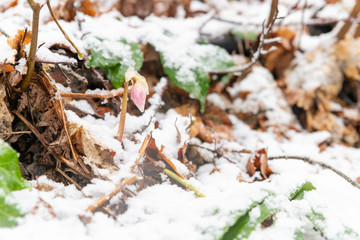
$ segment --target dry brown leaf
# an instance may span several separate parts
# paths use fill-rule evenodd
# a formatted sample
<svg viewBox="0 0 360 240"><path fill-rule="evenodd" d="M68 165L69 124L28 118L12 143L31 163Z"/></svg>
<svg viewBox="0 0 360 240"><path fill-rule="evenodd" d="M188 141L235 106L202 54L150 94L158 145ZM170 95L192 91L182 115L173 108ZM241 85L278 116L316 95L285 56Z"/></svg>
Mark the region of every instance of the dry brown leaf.
<svg viewBox="0 0 360 240"><path fill-rule="evenodd" d="M11 72L15 70L10 64L0 64L0 73L1 75L4 71L6 73Z"/></svg>
<svg viewBox="0 0 360 240"><path fill-rule="evenodd" d="M178 160L186 166L189 170L191 175L195 173L197 170L197 166L193 163L188 160L186 156L187 148L188 148L188 144L184 144L184 146L178 149Z"/></svg>
<svg viewBox="0 0 360 240"><path fill-rule="evenodd" d="M268 50L272 47L276 47L276 49L270 52L264 56L265 62L265 67L271 71L275 71L278 77L283 77L285 69L288 67L291 61L295 56L294 51L295 53L295 47L293 42L297 34L291 30L287 28L283 28L276 31L271 32L269 38L273 38L280 37L282 42L276 42L268 44L265 44L264 49Z"/></svg>
<svg viewBox="0 0 360 240"><path fill-rule="evenodd" d="M155 139L151 137L151 139L150 139L146 149L145 152L146 157L155 165L158 166L163 166L169 168L169 169L174 171L180 176L183 178L183 177L177 170L175 166L168 157L163 154L162 152L164 148L164 147L162 144L160 151L157 147L155 141ZM162 162L164 164L162 164L158 162Z"/></svg>
<svg viewBox="0 0 360 240"><path fill-rule="evenodd" d="M177 113L181 115L186 117L190 117L190 113L193 121L190 126L189 124L187 129L189 134L190 138L196 137L200 133L201 129L203 126L202 120L198 115L198 110L199 110L197 105L185 104L178 107L174 108ZM195 121L194 119L195 117Z"/></svg>
<svg viewBox="0 0 360 240"><path fill-rule="evenodd" d="M119 7L119 11L125 16L137 16L142 19L152 14L157 15L155 16L175 17L177 13L179 7L182 6L186 12L186 16L191 16L190 10L190 6L191 0L120 0Z"/></svg>
<svg viewBox="0 0 360 240"><path fill-rule="evenodd" d="M9 37L7 40L7 44L13 49L19 50L18 49L20 48L21 44L25 44L25 45L30 43L31 41L31 31L26 31L26 36L25 33L25 30L18 30L18 34L13 37ZM23 36L25 35L25 37Z"/></svg>
<svg viewBox="0 0 360 240"><path fill-rule="evenodd" d="M0 84L0 133L8 133L12 131L12 122L14 118L8 109L6 103L6 95L5 86L2 84Z"/></svg>
<svg viewBox="0 0 360 240"><path fill-rule="evenodd" d="M258 150L255 154L250 157L246 166L247 173L251 176L253 176L254 175L256 171L260 171L261 175L263 178L263 180L267 179L272 173L271 169L268 166L268 161L267 152L265 148Z"/></svg>
<svg viewBox="0 0 360 240"><path fill-rule="evenodd" d="M68 128L71 139L75 147L79 154L83 154L86 157L84 162L89 165L95 167L109 169L110 171L114 171L118 168L114 165L113 158L115 154L111 149L104 146L98 141L92 137L90 133L81 126L74 123L70 123Z"/></svg>
<svg viewBox="0 0 360 240"><path fill-rule="evenodd" d="M97 10L97 8L94 3L88 0L82 0L81 3L81 4L78 10L83 13L92 17L98 16L101 15L101 12Z"/></svg>
<svg viewBox="0 0 360 240"><path fill-rule="evenodd" d="M6 6L0 6L0 12L3 12L9 9L10 8L17 6L18 2L18 0L15 0L11 2Z"/></svg>
<svg viewBox="0 0 360 240"><path fill-rule="evenodd" d="M326 0L326 4L335 4L339 2L341 2L341 0Z"/></svg>
<svg viewBox="0 0 360 240"><path fill-rule="evenodd" d="M360 184L360 178L359 176L356 180L356 182Z"/></svg>
<svg viewBox="0 0 360 240"><path fill-rule="evenodd" d="M61 2L63 3L59 6L57 11L56 12L57 17L58 19L62 19L69 22L74 20L75 18L76 13L74 5L75 1L76 0L66 0Z"/></svg>

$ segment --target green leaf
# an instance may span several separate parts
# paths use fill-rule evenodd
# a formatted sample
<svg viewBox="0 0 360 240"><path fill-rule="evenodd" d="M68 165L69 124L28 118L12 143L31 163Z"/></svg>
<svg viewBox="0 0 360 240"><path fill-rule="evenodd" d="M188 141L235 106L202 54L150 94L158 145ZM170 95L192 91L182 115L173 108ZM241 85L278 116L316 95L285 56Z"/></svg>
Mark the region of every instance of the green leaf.
<svg viewBox="0 0 360 240"><path fill-rule="evenodd" d="M3 227L9 227L16 226L17 224L17 220L15 220L19 217L23 217L23 215L18 208L16 204L16 203L7 202L6 200L10 199L11 202L11 198L10 194L8 197L2 196L0 193L0 228Z"/></svg>
<svg viewBox="0 0 360 240"><path fill-rule="evenodd" d="M250 31L246 33L238 30L233 29L233 30L230 31L230 35L231 34L241 39L247 39L251 41L256 42L257 40L257 36L256 32Z"/></svg>
<svg viewBox="0 0 360 240"><path fill-rule="evenodd" d="M227 229L227 230L221 238L221 240L244 239L248 238L252 231L256 230L256 227L269 217L275 214L279 210L277 209L270 208L265 204L263 200L262 202L254 202L248 210L243 214L238 217L234 225ZM259 212L260 216L256 216ZM256 217L250 217L254 215Z"/></svg>
<svg viewBox="0 0 360 240"><path fill-rule="evenodd" d="M0 140L0 187L5 193L9 193L11 191L20 190L28 187L28 185L22 177L18 164L18 157L17 152L7 145Z"/></svg>
<svg viewBox="0 0 360 240"><path fill-rule="evenodd" d="M304 184L299 187L294 191L290 194L289 200L302 200L304 196L305 191L309 191L317 189L311 184L313 183L309 182L305 182Z"/></svg>
<svg viewBox="0 0 360 240"><path fill-rule="evenodd" d="M140 47L137 43L129 43L125 40L115 41L104 40L100 40L91 47L91 55L89 60L87 64L88 66L99 67L104 68L106 73L107 77L114 86L116 88L120 88L125 80L125 73L129 67L134 67L137 71L142 67L143 59L143 54Z"/></svg>
<svg viewBox="0 0 360 240"><path fill-rule="evenodd" d="M18 153L6 144L0 139L0 227L7 227L16 225L16 218L24 215L18 209L16 203L13 202L11 192L16 190L20 190L29 187L26 181L22 178L20 170L18 164Z"/></svg>
<svg viewBox="0 0 360 240"><path fill-rule="evenodd" d="M303 240L304 239L303 234L301 230L297 230L294 234L294 239L297 240Z"/></svg>
<svg viewBox="0 0 360 240"><path fill-rule="evenodd" d="M177 45L174 46L171 46L165 49L160 47L160 56L164 71L167 75L172 83L188 92L200 101L202 113L204 111L206 98L210 84L210 78L207 72L214 70L224 70L235 65L230 55L222 48L212 45L195 44L183 49L179 50Z"/></svg>
<svg viewBox="0 0 360 240"><path fill-rule="evenodd" d="M307 214L306 216L317 230L320 231L323 236L327 239L331 240L342 239L352 239L356 240L360 239L360 237L358 233L346 226L343 226L341 231L340 229L340 231L336 233L336 237L332 238L326 235L326 233L325 229L328 227L326 219L323 214L312 209L311 213Z"/></svg>

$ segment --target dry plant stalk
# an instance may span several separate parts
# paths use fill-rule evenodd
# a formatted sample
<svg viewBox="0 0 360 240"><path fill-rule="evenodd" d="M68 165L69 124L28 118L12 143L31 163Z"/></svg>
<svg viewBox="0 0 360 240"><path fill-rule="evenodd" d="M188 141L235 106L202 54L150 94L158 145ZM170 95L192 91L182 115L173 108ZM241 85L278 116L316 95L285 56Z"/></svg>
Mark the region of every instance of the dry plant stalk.
<svg viewBox="0 0 360 240"><path fill-rule="evenodd" d="M133 177L129 177L122 180L120 184L117 184L113 190L108 194L105 194L98 199L95 203L89 206L86 210L87 212L89 211L93 213L94 212L106 202L108 201L114 196L122 190L126 185L130 185L136 182L137 180L136 176L131 176Z"/></svg>
<svg viewBox="0 0 360 240"><path fill-rule="evenodd" d="M119 126L118 131L118 136L117 138L121 143L122 141L124 130L125 122L127 107L128 90L129 82L127 81L125 81L124 85L124 89L122 101L122 106L121 110Z"/></svg>
<svg viewBox="0 0 360 240"><path fill-rule="evenodd" d="M278 7L278 0L272 0L271 5L270 13L269 16L268 21L266 27L269 28L273 19L274 19L274 16L277 15Z"/></svg>
<svg viewBox="0 0 360 240"><path fill-rule="evenodd" d="M82 93L63 92L60 93L60 96L64 98L68 97L69 98L82 99L93 98L108 99L116 97L123 94L123 89L118 89L116 92L112 91L110 92L109 90L107 94L100 94Z"/></svg>
<svg viewBox="0 0 360 240"><path fill-rule="evenodd" d="M360 11L360 1L358 0L357 0L355 5L352 10L349 17L345 22L341 29L340 30L337 34L337 39L340 40L344 39L344 38L346 34L349 30L352 24L352 19L356 18L358 14ZM357 28L356 33L358 30Z"/></svg>
<svg viewBox="0 0 360 240"><path fill-rule="evenodd" d="M48 7L50 13L53 19L57 25L60 30L63 34L66 39L75 49L80 59L83 59L84 57L83 55L76 46L71 40L70 38L60 25L57 20L50 4L50 2L51 1L47 0L46 3Z"/></svg>
<svg viewBox="0 0 360 240"><path fill-rule="evenodd" d="M39 22L39 17L40 11L42 8L44 4L40 4L33 1L35 0L27 0L33 12L32 27L32 36L29 56L27 62L27 72L25 77L21 85L21 88L23 91L27 89L31 80L34 70L36 54L38 38Z"/></svg>
<svg viewBox="0 0 360 240"><path fill-rule="evenodd" d="M134 173L133 172L135 168L138 164L140 160L144 154L147 147L151 138L151 134L150 136L147 136L144 140L142 145L139 151L139 155L137 160L136 160L134 164L130 169L130 173Z"/></svg>
<svg viewBox="0 0 360 240"><path fill-rule="evenodd" d="M360 184L353 180L342 172L329 165L325 163L314 160L307 157L295 156L275 156L271 157L268 157L268 160L284 159L288 160L289 159L300 160L313 165L318 165L322 167L323 168L328 169L332 171L337 174L352 185L353 186L359 189L360 189Z"/></svg>

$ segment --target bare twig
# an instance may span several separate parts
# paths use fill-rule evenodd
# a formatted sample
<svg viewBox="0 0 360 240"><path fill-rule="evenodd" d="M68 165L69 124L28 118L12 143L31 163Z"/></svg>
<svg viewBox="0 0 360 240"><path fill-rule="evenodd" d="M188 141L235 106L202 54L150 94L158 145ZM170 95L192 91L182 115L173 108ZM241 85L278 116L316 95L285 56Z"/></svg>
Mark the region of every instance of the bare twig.
<svg viewBox="0 0 360 240"><path fill-rule="evenodd" d="M354 33L354 38L356 38L360 37L360 23L358 23L356 29Z"/></svg>
<svg viewBox="0 0 360 240"><path fill-rule="evenodd" d="M111 199L114 196L122 190L124 186L129 185L130 185L136 182L137 180L136 176L131 177L127 178L126 178L122 180L120 184L117 184L113 190L108 194L105 194L98 199L95 203L89 206L86 210L87 211L94 212L101 206Z"/></svg>
<svg viewBox="0 0 360 240"><path fill-rule="evenodd" d="M10 36L4 31L0 28L0 33L4 35L5 37L9 38Z"/></svg>
<svg viewBox="0 0 360 240"><path fill-rule="evenodd" d="M28 0L28 2L33 11L32 28L32 36L30 48L30 52L28 57L27 64L28 70L27 68L27 73L21 85L21 88L23 91L26 90L31 81L32 76L34 72L35 60L36 56L37 44L38 40L39 22L39 17L40 11L44 4L40 4L33 1L35 0Z"/></svg>
<svg viewBox="0 0 360 240"><path fill-rule="evenodd" d="M338 40L342 40L345 36L346 34L349 30L352 24L352 23L351 19L356 18L360 10L360 1L357 0L355 5L352 10L349 17L345 22L341 29L340 30L337 34L337 38Z"/></svg>
<svg viewBox="0 0 360 240"><path fill-rule="evenodd" d="M20 134L30 134L33 132L29 131L20 131L16 132L12 132L4 133L0 133L0 136L6 136Z"/></svg>
<svg viewBox="0 0 360 240"><path fill-rule="evenodd" d="M249 63L242 65L233 67L226 70L215 71L211 71L208 73L213 74L219 74L238 73L245 72L258 62L258 61L262 54L263 48L265 44L265 39L267 38L271 31L274 24L277 19L278 14L278 10L276 10L274 16L274 18L272 19L268 28L265 28L265 21L263 22L262 33L260 37L259 44L259 45L256 51L253 55Z"/></svg>
<svg viewBox="0 0 360 240"><path fill-rule="evenodd" d="M298 40L297 49L300 49L301 44L301 40L305 26L305 11L307 7L307 0L305 0L304 6L302 7L301 14L301 22L300 31L298 37L299 35Z"/></svg>
<svg viewBox="0 0 360 240"><path fill-rule="evenodd" d="M55 16L51 6L49 0L47 0L46 3L50 13L53 19L60 30L63 34L66 40L73 46L77 53L80 59L83 59L84 57L82 53L80 51L72 41L65 31L63 29L59 23L58 22Z"/></svg>
<svg viewBox="0 0 360 240"><path fill-rule="evenodd" d="M190 144L189 142L188 146L197 147L201 149L203 149L213 153L219 158L222 157L231 163L235 164L236 163L221 153L217 150L215 150L208 148L195 144Z"/></svg>
<svg viewBox="0 0 360 240"><path fill-rule="evenodd" d="M147 147L150 141L151 137L151 135L150 135L146 137L145 138L141 147L139 151L139 155L133 166L130 169L130 173L134 173L133 172L135 168L138 164L140 160L144 154Z"/></svg>
<svg viewBox="0 0 360 240"><path fill-rule="evenodd" d="M56 170L58 172L69 181L76 186L77 189L81 191L82 189L82 187L78 184L64 172L59 168L61 167L56 167L55 171Z"/></svg>
<svg viewBox="0 0 360 240"><path fill-rule="evenodd" d="M321 167L332 171L337 174L348 182L353 186L359 189L360 189L360 184L354 181L349 177L340 171L329 165L319 161L313 160L307 157L295 156L271 156L273 157L268 157L268 160L284 159L288 160L289 159L300 160L313 165L317 165L321 166Z"/></svg>
<svg viewBox="0 0 360 240"><path fill-rule="evenodd" d="M62 101L61 97L60 99L57 99L60 112L62 121L63 123L64 129L68 140L69 146L75 161L75 164L79 162L77 152L75 150L71 140L67 125L67 120L64 111L64 106L62 102Z"/></svg>
<svg viewBox="0 0 360 240"><path fill-rule="evenodd" d="M80 99L95 98L106 99L113 98L117 96L119 96L123 94L123 89L119 89L115 91L108 91L107 94L100 94L84 93L80 93L64 92L60 93L60 96L64 98L71 98Z"/></svg>
<svg viewBox="0 0 360 240"><path fill-rule="evenodd" d="M110 82L107 80L103 79L103 78L100 74L96 69L95 67L92 67L90 68L92 71L96 76L103 84L103 85L106 90L110 90L109 89L107 84Z"/></svg>

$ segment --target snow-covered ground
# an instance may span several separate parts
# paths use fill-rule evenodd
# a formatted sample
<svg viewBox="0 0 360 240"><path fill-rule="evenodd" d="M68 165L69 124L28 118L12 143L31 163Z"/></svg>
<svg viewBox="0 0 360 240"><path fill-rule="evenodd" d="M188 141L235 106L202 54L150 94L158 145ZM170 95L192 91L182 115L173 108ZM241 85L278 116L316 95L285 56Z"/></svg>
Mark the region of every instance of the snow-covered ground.
<svg viewBox="0 0 360 240"><path fill-rule="evenodd" d="M324 232L329 239L356 239L350 235L340 235L345 226L360 235L360 191L333 172L301 161L287 159L271 160L268 165L274 173L265 181L256 181L246 173L246 165L251 154L234 152L244 149L256 150L266 148L269 156L295 155L307 157L329 164L354 180L360 176L360 149L333 144L321 152L318 145L331 137L331 133L324 131L311 133L301 128L270 72L262 66L256 66L246 78L228 88L229 94L234 97L241 91L251 91L246 100L238 99L224 107L229 111L235 141L220 140L215 143L202 143L209 149L225 149L225 155L236 163L231 163L223 157L214 158L214 154L208 151L200 151L208 162L199 168L194 177L189 178L189 182L198 188L206 197L201 198L167 181L144 189L135 196L127 199L127 210L115 219L101 212L90 213L85 210L100 197L112 191L121 179L131 176L130 169L138 157L139 150L144 139L151 132L158 146L165 145L164 151L180 172L186 174L189 170L176 159L178 149L186 142L199 143L199 139L191 139L186 131L190 120L171 109L164 113L158 113L157 109L162 105L161 95L168 81L163 77L153 89L155 93L149 98L150 105L140 117L127 115L123 146L115 139L120 116L106 114L104 119L97 119L90 115L80 118L72 111L66 110L68 121L82 125L94 138L115 152L114 162L120 169L114 172L99 170L98 174L106 176L109 180L94 179L80 191L73 185L66 186L42 176L32 182L33 189L14 192L15 197L26 216L20 219L17 227L0 229L0 240L17 239L189 239L220 239L225 228L235 223L236 214L247 210L254 201L263 201L279 210L271 227L261 229L260 224L248 239L294 239L296 230L303 230L305 239L322 239L321 235L312 229L312 223L305 217L315 209L325 217ZM104 39L120 39L153 44L156 48L165 51L172 44L178 44L179 51L196 42L199 36L199 28L213 15L213 11L187 20L181 16L171 19L150 16L143 21L136 17L124 18L115 10L95 18L79 13L73 22L59 22L83 53L100 36ZM213 1L212 2L220 10L219 16L234 21L242 22L246 25L257 24L256 31L262 31L259 27L270 11L270 1ZM59 55L46 49L55 43L69 45L51 18L45 6L41 12L39 44L43 44L37 58L55 61L70 61ZM25 0L19 0L17 6L0 13L0 29L11 36L16 34L18 29L23 29L31 24L31 10ZM253 130L236 116L237 111L255 114L261 110L265 111L268 128L264 132ZM346 18L355 1L347 0L327 7L321 11L321 17L327 17ZM234 28L233 24L210 20L201 31L216 36ZM290 193L307 181L311 182L317 190L306 192L303 200L289 201ZM0 35L0 61L12 62L13 51L7 47L5 35ZM307 50L317 46L323 37L305 36L301 43ZM314 6L304 12L306 21L318 7L323 6L324 1L308 0L306 4ZM283 20L283 24L300 23L301 11L294 11ZM279 1L280 17L285 16L295 0ZM93 111L87 101L73 101L73 105L88 113ZM210 94L207 101L224 108L220 98ZM167 30L180 38L174 43L162 33ZM192 9L207 9L207 5L193 0ZM116 203L122 197L120 192L111 199L109 203ZM273 126L279 126L286 136L277 135ZM261 214L255 210L250 212L250 219L255 219ZM12 1L1 1L0 6L5 6ZM54 8L62 1L51 1ZM178 130L182 140L178 144ZM296 126L300 131L293 130L290 126Z"/></svg>

